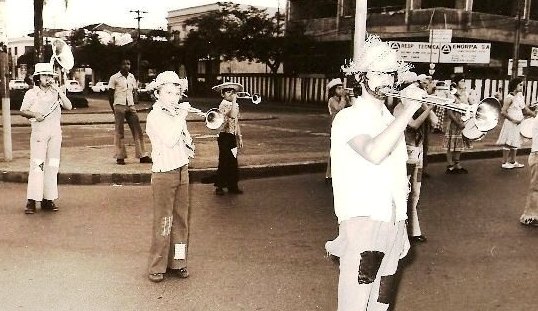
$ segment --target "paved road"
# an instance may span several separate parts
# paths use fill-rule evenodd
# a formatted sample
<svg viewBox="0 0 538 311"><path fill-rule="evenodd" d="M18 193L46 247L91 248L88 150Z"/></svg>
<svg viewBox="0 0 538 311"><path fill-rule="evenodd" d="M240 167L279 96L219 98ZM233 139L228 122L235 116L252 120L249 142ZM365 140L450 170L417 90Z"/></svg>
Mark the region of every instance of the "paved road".
<svg viewBox="0 0 538 311"><path fill-rule="evenodd" d="M30 216L22 214L25 192L25 184L0 183L0 225L3 233L0 238L0 299L3 310L189 310L204 311L267 310L335 310L338 269L324 257L323 243L336 235L337 226L332 207L331 191L323 182L323 175L316 174L242 181L245 195L216 197L210 185L192 184L191 250L189 267L192 275L188 280L168 279L157 285L146 280L146 264L152 213L150 203L151 190L149 186L61 186L60 212L56 214L40 213ZM467 161L470 175L446 176L443 163L429 166L430 178L424 182L421 216L422 229L429 239L427 243L414 247L402 276L396 310L439 311L469 310L478 311L495 310L504 311L535 310L538 303L536 292L538 264L538 229L520 226L518 219L523 207L529 176L528 168L511 171L501 171L499 159Z"/></svg>

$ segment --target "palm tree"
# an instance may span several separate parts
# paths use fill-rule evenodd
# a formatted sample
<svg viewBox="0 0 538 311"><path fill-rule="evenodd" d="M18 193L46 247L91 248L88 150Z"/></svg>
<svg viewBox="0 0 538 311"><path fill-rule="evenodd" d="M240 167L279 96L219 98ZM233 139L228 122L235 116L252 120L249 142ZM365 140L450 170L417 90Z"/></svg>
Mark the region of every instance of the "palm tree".
<svg viewBox="0 0 538 311"><path fill-rule="evenodd" d="M43 46L43 8L47 0L34 0L34 50L35 48L34 61L35 63L39 62L43 62L44 47ZM66 9L68 4L68 0L65 0Z"/></svg>

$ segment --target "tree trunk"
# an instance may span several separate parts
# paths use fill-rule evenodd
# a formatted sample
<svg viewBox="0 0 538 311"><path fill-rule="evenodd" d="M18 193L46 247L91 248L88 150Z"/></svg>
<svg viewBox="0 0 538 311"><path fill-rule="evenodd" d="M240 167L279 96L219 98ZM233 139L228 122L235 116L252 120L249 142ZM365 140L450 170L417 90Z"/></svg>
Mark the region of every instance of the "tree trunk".
<svg viewBox="0 0 538 311"><path fill-rule="evenodd" d="M35 48L34 61L35 63L42 62L44 60L43 56L44 52L43 41L43 12L44 0L34 0L34 50Z"/></svg>

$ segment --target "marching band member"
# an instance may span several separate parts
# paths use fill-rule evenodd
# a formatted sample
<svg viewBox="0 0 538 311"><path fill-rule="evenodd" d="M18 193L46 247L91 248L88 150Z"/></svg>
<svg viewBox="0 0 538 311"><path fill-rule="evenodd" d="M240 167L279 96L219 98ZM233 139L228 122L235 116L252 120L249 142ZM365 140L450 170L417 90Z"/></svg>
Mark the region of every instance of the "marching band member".
<svg viewBox="0 0 538 311"><path fill-rule="evenodd" d="M503 125L496 144L503 146L503 162L500 168L507 169L520 168L524 167L524 164L517 162L516 159L517 149L521 147L521 141L519 125L524 120L524 113L535 116L535 112L531 111L526 105L523 93L524 84L522 78L513 78L508 85L508 92L509 92L504 101L501 113L505 118Z"/></svg>
<svg viewBox="0 0 538 311"><path fill-rule="evenodd" d="M219 106L219 111L224 117L223 125L221 126L218 138L219 156L217 173L215 177L216 195L225 195L224 188L228 188L228 193L237 194L241 194L244 192L238 187L239 173L238 162L237 158L239 149L243 148L243 143L241 131L239 123L239 106L237 102L237 97L236 93L244 90L241 84L230 82L225 82L212 88L214 91L219 92L223 99Z"/></svg>
<svg viewBox="0 0 538 311"><path fill-rule="evenodd" d="M392 87L398 74L408 71L410 66L404 63L396 52L376 36L371 35L367 38L360 56L343 69L346 74L355 76L357 83L353 91L352 106L339 111L334 120L331 133L331 148L334 206L339 225L339 236L334 240L326 243L327 253L340 257L340 272L338 290L338 311L359 310L386 310L393 301L395 294L395 277L399 260L405 256L410 248L406 228L408 183L406 171L407 152L403 132L420 104L415 101L404 100L401 115L393 117L383 103L386 96L380 90L387 87ZM417 86L410 86L401 92L413 98L418 98L413 93L417 91Z"/></svg>
<svg viewBox="0 0 538 311"><path fill-rule="evenodd" d="M427 239L422 233L420 226L417 208L420 196L423 166L425 156L425 151L424 144L426 139L427 131L426 122L432 119L436 120L437 116L432 111L433 105L423 104L421 108L417 111L409 121L405 131L405 138L408 156L407 165L407 175L409 179L410 187L410 192L408 200L408 217L410 218L408 230L411 242L425 242ZM416 79L411 78L408 82L415 83L418 88L420 82L420 89L416 93L424 96L433 93L433 83L424 83L423 75L415 76ZM400 102L394 109L394 115L399 116L404 110L405 106Z"/></svg>
<svg viewBox="0 0 538 311"><path fill-rule="evenodd" d="M538 117L535 116L533 121L532 136L532 143L531 150L530 154L528 158L528 163L531 170L531 177L527 197L525 209L523 213L520 218L520 223L524 225L530 226L534 226L538 227Z"/></svg>
<svg viewBox="0 0 538 311"><path fill-rule="evenodd" d="M41 201L41 210L56 211L59 209L53 201L58 198L57 176L59 169L62 134L60 122L61 116L61 106L68 110L72 110L72 104L65 94L64 85L61 89L54 81L55 72L51 63L37 63L33 74L35 86L26 92L20 109L21 115L33 121L31 125L30 152L30 168L28 178L26 214L34 214L36 210L36 201Z"/></svg>
<svg viewBox="0 0 538 311"><path fill-rule="evenodd" d="M146 131L152 144L152 182L154 217L152 239L149 258L149 279L154 282L159 282L163 280L168 267L170 272L181 278L186 278L190 275L187 270L187 259L189 235L189 210L190 206L189 189L189 175L188 170L189 158L194 158L194 147L186 123L187 110L191 106L186 102L178 104L188 86L187 79L180 79L177 74L171 71L166 71L159 74L150 85L157 99L152 110L147 117Z"/></svg>
<svg viewBox="0 0 538 311"><path fill-rule="evenodd" d="M339 111L348 106L350 102L350 98L348 94L344 88L342 80L339 78L335 78L328 83L326 87L329 99L328 102L328 109L330 117L331 126L334 118ZM330 157L329 155L326 172L325 178L327 184L331 179Z"/></svg>

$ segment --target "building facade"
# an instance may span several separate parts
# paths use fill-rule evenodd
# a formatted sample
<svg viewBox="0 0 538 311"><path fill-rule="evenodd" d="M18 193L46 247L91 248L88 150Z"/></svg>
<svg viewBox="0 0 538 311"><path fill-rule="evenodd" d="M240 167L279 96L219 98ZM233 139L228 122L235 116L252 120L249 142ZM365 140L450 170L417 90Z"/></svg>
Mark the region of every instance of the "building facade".
<svg viewBox="0 0 538 311"><path fill-rule="evenodd" d="M386 40L410 42L429 42L431 29L452 29L451 43L491 43L490 60L489 64L453 64L437 63L435 68L438 74L446 75L454 72L455 67L463 68L464 72L472 76L488 75L497 78L508 76L507 68L509 60L517 48L519 60L530 60L532 47L538 46L538 0L518 0L512 1L490 0L378 0L368 1L367 32L375 34ZM300 29L317 40L316 48L308 55L297 55L297 61L286 65L287 71L302 73L338 73L340 66L353 55L353 37L356 0L287 0L287 29ZM418 71L428 72L429 63L414 63ZM525 70L528 75L534 76L538 74L537 67L530 67Z"/></svg>

